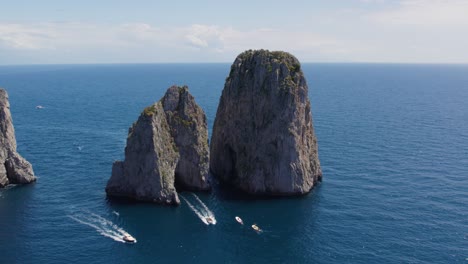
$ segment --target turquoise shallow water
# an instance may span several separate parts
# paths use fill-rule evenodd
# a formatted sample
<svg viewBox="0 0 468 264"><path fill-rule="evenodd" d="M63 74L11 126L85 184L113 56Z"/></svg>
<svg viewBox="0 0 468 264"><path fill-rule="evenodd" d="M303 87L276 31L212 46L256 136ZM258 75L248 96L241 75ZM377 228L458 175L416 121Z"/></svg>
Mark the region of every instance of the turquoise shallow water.
<svg viewBox="0 0 468 264"><path fill-rule="evenodd" d="M330 263L468 263L468 65L303 64L303 69L309 84L315 128L319 143L319 153L325 180L307 196L296 198L254 200L244 199L217 188L210 194L196 194L216 217L216 226L205 226L185 201L178 208L110 201L106 199L104 189L114 160L122 159L128 127L135 121L144 107L159 99L171 84L186 84L206 113L211 128L225 78L229 72L229 64L151 64L145 65L0 66L0 86L8 89L18 144L19 152L32 163L39 178L37 184L0 190L0 263ZM138 244L128 245L115 240L120 228L130 233L138 239ZM257 223L265 232L258 234L234 222L237 214L248 224ZM191 193L182 193L197 211L204 208ZM35 105L43 105L44 109L35 109Z"/></svg>

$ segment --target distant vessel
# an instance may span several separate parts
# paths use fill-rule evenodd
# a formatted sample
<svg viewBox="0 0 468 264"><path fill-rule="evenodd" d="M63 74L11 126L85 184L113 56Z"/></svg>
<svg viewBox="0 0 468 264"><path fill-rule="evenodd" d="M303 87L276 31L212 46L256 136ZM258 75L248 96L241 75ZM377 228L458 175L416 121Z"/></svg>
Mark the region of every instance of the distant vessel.
<svg viewBox="0 0 468 264"><path fill-rule="evenodd" d="M125 242L130 243L136 243L136 239L130 235L128 234L122 237L122 238Z"/></svg>
<svg viewBox="0 0 468 264"><path fill-rule="evenodd" d="M255 224L254 224L251 226L252 228L253 229L257 232L261 232L262 230Z"/></svg>
<svg viewBox="0 0 468 264"><path fill-rule="evenodd" d="M37 104L36 109L43 109L44 107L40 105L38 105Z"/></svg>
<svg viewBox="0 0 468 264"><path fill-rule="evenodd" d="M209 217L204 218L206 219L206 221L210 224L214 224L214 222L213 218Z"/></svg>
<svg viewBox="0 0 468 264"><path fill-rule="evenodd" d="M236 216L235 218L237 222L243 225L244 224L242 219L240 217Z"/></svg>

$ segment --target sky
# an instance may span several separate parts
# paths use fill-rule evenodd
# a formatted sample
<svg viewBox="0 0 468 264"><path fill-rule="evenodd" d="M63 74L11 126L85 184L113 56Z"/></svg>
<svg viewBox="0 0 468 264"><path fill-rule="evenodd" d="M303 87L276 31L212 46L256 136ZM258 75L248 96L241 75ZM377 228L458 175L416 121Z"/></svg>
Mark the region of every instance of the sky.
<svg viewBox="0 0 468 264"><path fill-rule="evenodd" d="M240 52L251 49L287 50L303 62L365 62L388 63L468 63L468 0L300 0L288 1L267 0L231 1L213 0L179 1L136 0L132 1L110 0L40 0L0 0L0 65L21 64L127 63L232 62Z"/></svg>

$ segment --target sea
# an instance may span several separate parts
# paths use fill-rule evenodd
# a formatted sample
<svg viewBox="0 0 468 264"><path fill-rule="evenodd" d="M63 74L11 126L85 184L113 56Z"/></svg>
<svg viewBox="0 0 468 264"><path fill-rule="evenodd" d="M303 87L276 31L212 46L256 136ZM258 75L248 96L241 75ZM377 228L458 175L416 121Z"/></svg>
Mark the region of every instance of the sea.
<svg viewBox="0 0 468 264"><path fill-rule="evenodd" d="M307 79L324 180L307 195L293 198L251 199L215 185L211 193L182 193L181 205L177 207L109 200L104 191L114 161L123 159L128 129L145 107L159 100L171 85L188 85L197 102L206 112L210 134L225 79L230 71L230 63L218 64L145 64L0 66L0 86L8 90L19 153L32 163L38 179L36 183L24 186L13 186L0 190L0 263L303 263L468 263L468 65L368 64L303 63L302 68ZM122 236L128 233L138 239L136 244L123 243ZM209 225L202 220L208 216L213 217L217 224ZM255 232L251 227L252 223L258 225L263 232ZM235 222L235 216L242 217L244 225Z"/></svg>

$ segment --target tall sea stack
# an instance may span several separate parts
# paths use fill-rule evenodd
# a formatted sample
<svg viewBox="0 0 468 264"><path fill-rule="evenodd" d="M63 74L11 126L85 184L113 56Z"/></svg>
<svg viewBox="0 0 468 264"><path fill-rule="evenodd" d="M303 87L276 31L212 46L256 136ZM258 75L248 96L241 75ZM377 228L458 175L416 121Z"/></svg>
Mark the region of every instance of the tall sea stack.
<svg viewBox="0 0 468 264"><path fill-rule="evenodd" d="M317 142L313 127L310 103L308 96L308 87L298 60L289 53L278 51L271 52L266 50L249 50L241 54L235 59L225 84L215 118L210 148L210 169L213 174L224 183L251 194L275 196L306 194L321 179L322 175L317 149Z"/></svg>
<svg viewBox="0 0 468 264"><path fill-rule="evenodd" d="M4 187L9 184L24 184L34 182L36 179L33 172L32 165L21 156L17 152L16 139L10 111L10 106L7 92L3 89L0 88L0 187Z"/></svg>
<svg viewBox="0 0 468 264"><path fill-rule="evenodd" d="M209 190L208 178L209 159L208 136L206 118L204 112L195 102L194 98L188 91L188 87L171 86L167 91L163 98L158 102L144 109L137 121L129 130L124 161L117 161L113 164L111 177L106 185L106 193L110 196L117 196L130 198L135 200L176 205L180 203L175 186L192 190Z"/></svg>

